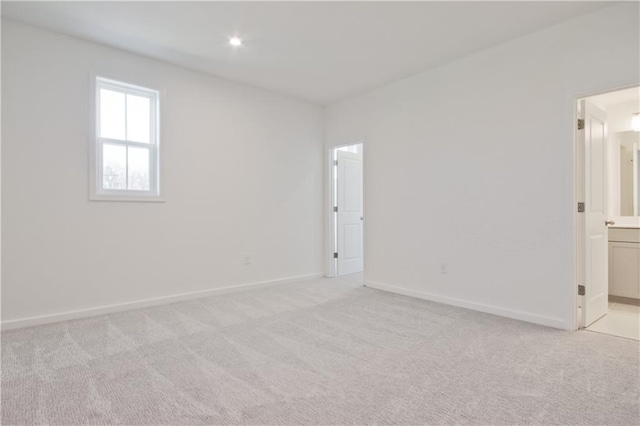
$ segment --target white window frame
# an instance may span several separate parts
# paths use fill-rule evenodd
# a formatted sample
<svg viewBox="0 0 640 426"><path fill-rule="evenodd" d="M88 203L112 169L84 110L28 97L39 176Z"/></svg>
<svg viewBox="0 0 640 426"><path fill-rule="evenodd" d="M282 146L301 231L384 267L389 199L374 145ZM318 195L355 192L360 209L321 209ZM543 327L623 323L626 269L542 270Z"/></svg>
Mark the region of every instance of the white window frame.
<svg viewBox="0 0 640 426"><path fill-rule="evenodd" d="M162 202L160 187L160 104L160 91L98 76L92 76L93 95L92 128L90 156L90 200L101 201L143 201ZM150 99L150 126L149 143L144 143L125 140L106 138L100 136L100 89L105 89L127 94L145 97ZM105 143L128 147L141 147L149 150L149 190L137 190L127 189L123 190L107 189L103 187L103 148ZM125 104L125 130L126 126L126 102Z"/></svg>

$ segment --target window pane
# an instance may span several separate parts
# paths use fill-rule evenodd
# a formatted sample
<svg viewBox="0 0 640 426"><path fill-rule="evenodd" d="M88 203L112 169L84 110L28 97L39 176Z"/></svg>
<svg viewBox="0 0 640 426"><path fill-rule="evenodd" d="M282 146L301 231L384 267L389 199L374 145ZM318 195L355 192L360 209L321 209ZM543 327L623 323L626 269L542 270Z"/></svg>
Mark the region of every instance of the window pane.
<svg viewBox="0 0 640 426"><path fill-rule="evenodd" d="M128 189L133 190L143 190L147 191L150 189L149 172L149 149L145 148L128 147Z"/></svg>
<svg viewBox="0 0 640 426"><path fill-rule="evenodd" d="M125 140L125 94L105 89L100 89L100 137Z"/></svg>
<svg viewBox="0 0 640 426"><path fill-rule="evenodd" d="M138 142L149 143L150 129L150 99L145 97L137 96L127 94L127 140Z"/></svg>
<svg viewBox="0 0 640 426"><path fill-rule="evenodd" d="M126 147L117 145L103 144L103 189L126 189Z"/></svg>

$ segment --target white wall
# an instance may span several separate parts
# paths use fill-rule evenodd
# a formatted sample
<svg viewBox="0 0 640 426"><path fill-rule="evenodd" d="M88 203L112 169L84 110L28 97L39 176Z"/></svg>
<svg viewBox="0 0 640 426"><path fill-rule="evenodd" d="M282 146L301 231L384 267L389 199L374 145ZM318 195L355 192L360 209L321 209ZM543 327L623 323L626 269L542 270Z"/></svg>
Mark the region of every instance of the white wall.
<svg viewBox="0 0 640 426"><path fill-rule="evenodd" d="M633 152L634 146L632 142L630 147L628 143L619 144L619 156L618 171L620 184L617 189L620 200L619 209L619 216L634 216L634 192L635 186L633 181L634 175L633 170L634 166L633 161ZM636 132L631 132L628 134L618 134L619 141L630 140L637 145L638 140L638 136Z"/></svg>
<svg viewBox="0 0 640 426"><path fill-rule="evenodd" d="M639 112L640 108L640 103L637 101L630 101L606 106L602 108L606 111L607 116L608 132L613 133L632 131L631 122L633 114Z"/></svg>
<svg viewBox="0 0 640 426"><path fill-rule="evenodd" d="M3 227L2 314L3 322L222 287L322 273L323 108L95 44L19 24L2 21L2 181ZM162 119L163 190L166 203L89 202L88 198L89 72L163 90ZM241 264L245 253L252 256L251 266Z"/></svg>
<svg viewBox="0 0 640 426"><path fill-rule="evenodd" d="M609 132L607 140L607 163L608 205L608 214L611 218L615 218L621 216L621 211L624 210L621 205L621 187L622 183L621 174L621 157L620 134Z"/></svg>
<svg viewBox="0 0 640 426"><path fill-rule="evenodd" d="M634 198L640 197L640 187L636 182L639 169L637 158L634 158L640 148L640 132L635 131L617 132L619 142L621 162L619 166L621 170L620 175L621 186L620 187L622 216L636 216L633 218L619 218L628 223L630 219L635 219L632 223L636 223L636 227L640 227L640 219L637 214L634 214Z"/></svg>
<svg viewBox="0 0 640 426"><path fill-rule="evenodd" d="M361 95L327 108L327 146L365 140L365 279L368 285L567 329L575 327L574 236L574 110L576 97L639 82L638 4L626 3L575 19ZM440 274L440 262L447 262L449 273Z"/></svg>
<svg viewBox="0 0 640 426"><path fill-rule="evenodd" d="M626 221L620 216L633 216L633 169L631 161L633 157L632 146L640 134L632 130L631 123L632 114L638 112L640 108L638 101L631 101L610 105L599 106L606 112L608 128L608 184L609 216L618 221ZM626 142L626 153L622 154L621 149L625 149L621 144L623 138ZM624 158L621 164L621 153ZM626 193L626 198L620 195ZM620 167L626 163L626 167Z"/></svg>

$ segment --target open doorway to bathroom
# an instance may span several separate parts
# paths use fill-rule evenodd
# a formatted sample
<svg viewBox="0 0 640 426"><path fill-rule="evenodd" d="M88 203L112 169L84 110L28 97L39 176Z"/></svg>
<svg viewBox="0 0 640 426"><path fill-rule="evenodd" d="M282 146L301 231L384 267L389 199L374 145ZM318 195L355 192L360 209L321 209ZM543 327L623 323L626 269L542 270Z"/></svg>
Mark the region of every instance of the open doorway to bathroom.
<svg viewBox="0 0 640 426"><path fill-rule="evenodd" d="M577 178L577 261L578 292L577 311L579 327L591 331L640 340L640 151L640 87L633 87L579 99L577 106L576 162Z"/></svg>
<svg viewBox="0 0 640 426"><path fill-rule="evenodd" d="M363 142L331 148L332 163L331 170L331 213L332 233L331 237L332 275L344 278L351 278L355 281L362 282L364 265L364 225Z"/></svg>

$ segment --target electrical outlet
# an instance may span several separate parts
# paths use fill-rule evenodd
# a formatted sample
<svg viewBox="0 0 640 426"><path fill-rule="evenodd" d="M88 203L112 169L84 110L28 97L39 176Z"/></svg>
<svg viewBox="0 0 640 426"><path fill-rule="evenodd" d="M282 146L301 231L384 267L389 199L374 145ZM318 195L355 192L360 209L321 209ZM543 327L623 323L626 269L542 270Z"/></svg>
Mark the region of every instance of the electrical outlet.
<svg viewBox="0 0 640 426"><path fill-rule="evenodd" d="M251 263L251 256L249 255L245 255L243 258L243 264L246 265L250 265Z"/></svg>
<svg viewBox="0 0 640 426"><path fill-rule="evenodd" d="M440 265L440 273L443 274L447 274L448 272L448 267L446 263L442 262Z"/></svg>

